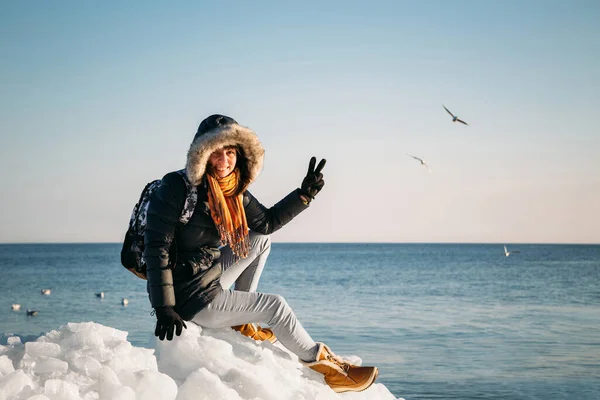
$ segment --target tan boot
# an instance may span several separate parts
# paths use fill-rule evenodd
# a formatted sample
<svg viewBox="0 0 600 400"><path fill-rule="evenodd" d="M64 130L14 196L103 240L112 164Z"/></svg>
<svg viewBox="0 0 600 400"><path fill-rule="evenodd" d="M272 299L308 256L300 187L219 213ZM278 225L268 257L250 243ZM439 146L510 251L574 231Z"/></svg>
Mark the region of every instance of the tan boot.
<svg viewBox="0 0 600 400"><path fill-rule="evenodd" d="M324 343L316 343L320 346L317 356L316 361L309 363L303 363L308 367L324 375L325 381L336 393L350 391L363 391L372 385L378 376L378 367L355 366L344 361L339 357L335 355Z"/></svg>
<svg viewBox="0 0 600 400"><path fill-rule="evenodd" d="M277 341L276 337L272 330L267 328L261 328L260 326L253 324L243 324L245 325L233 326L232 329L239 332L243 335L251 338L258 341L263 341L267 340L273 343Z"/></svg>

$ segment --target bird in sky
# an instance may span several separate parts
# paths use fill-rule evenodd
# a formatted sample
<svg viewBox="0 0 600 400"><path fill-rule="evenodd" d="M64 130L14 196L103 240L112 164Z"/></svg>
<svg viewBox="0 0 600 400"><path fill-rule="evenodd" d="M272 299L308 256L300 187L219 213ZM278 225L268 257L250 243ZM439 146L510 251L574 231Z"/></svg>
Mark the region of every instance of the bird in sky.
<svg viewBox="0 0 600 400"><path fill-rule="evenodd" d="M504 245L504 250L506 258L507 257L511 254L515 253L519 253L521 252L517 250L513 251L508 251L506 245Z"/></svg>
<svg viewBox="0 0 600 400"><path fill-rule="evenodd" d="M443 105L444 109L452 116L452 122L458 122L462 123L466 125L470 125L464 121L460 119L445 107L445 105Z"/></svg>
<svg viewBox="0 0 600 400"><path fill-rule="evenodd" d="M420 158L409 154L407 154L408 156L413 158L417 160L431 173L432 173L432 170L430 168L423 159Z"/></svg>

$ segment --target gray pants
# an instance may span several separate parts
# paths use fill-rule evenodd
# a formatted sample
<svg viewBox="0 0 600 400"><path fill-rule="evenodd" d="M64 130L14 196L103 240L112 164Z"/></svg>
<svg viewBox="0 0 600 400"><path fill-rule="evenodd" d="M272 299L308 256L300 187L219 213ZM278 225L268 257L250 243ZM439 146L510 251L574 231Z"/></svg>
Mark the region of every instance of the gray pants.
<svg viewBox="0 0 600 400"><path fill-rule="evenodd" d="M251 323L260 323L267 324L273 331L281 344L298 356L301 360L310 362L315 360L318 347L297 319L293 311L282 296L256 292L259 280L270 251L270 237L250 231L250 251L247 258L236 260L229 247L221 248L221 261L223 268L223 273L220 280L223 289L209 305L195 315L192 320L196 324L210 328L222 328ZM228 289L235 283L235 290Z"/></svg>

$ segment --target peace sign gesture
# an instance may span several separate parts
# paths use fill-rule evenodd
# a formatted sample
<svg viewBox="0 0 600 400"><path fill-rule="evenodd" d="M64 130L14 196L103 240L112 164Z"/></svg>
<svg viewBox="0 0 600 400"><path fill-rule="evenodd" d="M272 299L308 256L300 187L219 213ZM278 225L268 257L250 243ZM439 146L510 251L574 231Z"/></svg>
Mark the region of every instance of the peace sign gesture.
<svg viewBox="0 0 600 400"><path fill-rule="evenodd" d="M323 175L321 172L325 165L326 161L325 159L321 159L321 160L315 169L316 161L316 157L312 157L310 160L306 177L303 179L302 184L300 189L301 193L313 199L323 187L325 183L323 179Z"/></svg>

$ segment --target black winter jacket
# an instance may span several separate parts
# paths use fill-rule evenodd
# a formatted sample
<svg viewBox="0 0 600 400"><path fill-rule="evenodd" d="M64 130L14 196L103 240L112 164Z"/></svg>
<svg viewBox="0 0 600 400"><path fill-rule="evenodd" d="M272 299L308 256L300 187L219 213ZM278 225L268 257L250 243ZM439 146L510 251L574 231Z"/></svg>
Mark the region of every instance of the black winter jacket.
<svg viewBox="0 0 600 400"><path fill-rule="evenodd" d="M208 205L207 186L205 178L198 187L198 201L191 219L184 225L178 221L185 202L186 194L186 186L182 176L175 171L165 175L160 186L154 193L149 204L144 240L145 244L144 256L147 266L147 287L151 303L154 308L162 306L173 306L176 312L185 320L190 320L213 299L221 288L219 281L222 270L220 262L220 238L216 227L212 219ZM266 208L246 190L243 201L249 228L261 234L271 234L279 229L308 207L302 201L297 189L272 207Z"/></svg>

